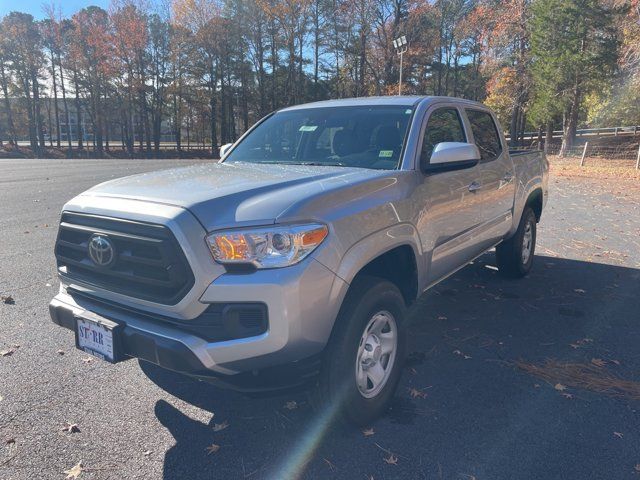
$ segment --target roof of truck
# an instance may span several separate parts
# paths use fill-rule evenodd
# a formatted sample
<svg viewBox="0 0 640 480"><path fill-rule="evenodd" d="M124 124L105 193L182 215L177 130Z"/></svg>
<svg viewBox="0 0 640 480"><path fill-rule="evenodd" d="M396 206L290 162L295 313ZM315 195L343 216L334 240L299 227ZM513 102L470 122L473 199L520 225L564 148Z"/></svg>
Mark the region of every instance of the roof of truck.
<svg viewBox="0 0 640 480"><path fill-rule="evenodd" d="M453 97L433 96L416 96L381 96L352 98L329 100L315 102L291 106L282 109L279 111L287 111L300 109L330 107L351 106L377 106L381 105L413 107L422 101L430 100L435 102L438 101L453 101L470 105L474 105L478 106L483 105L478 102L460 98Z"/></svg>

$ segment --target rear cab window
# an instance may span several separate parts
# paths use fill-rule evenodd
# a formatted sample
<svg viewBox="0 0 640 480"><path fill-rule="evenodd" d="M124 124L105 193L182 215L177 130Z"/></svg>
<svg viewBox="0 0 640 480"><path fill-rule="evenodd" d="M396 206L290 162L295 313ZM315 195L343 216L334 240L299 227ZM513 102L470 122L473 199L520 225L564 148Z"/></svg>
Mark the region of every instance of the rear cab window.
<svg viewBox="0 0 640 480"><path fill-rule="evenodd" d="M485 111L469 109L466 109L466 114L469 121L475 142L481 154L481 162L489 162L494 160L499 157L502 152L502 146L496 125L491 114Z"/></svg>

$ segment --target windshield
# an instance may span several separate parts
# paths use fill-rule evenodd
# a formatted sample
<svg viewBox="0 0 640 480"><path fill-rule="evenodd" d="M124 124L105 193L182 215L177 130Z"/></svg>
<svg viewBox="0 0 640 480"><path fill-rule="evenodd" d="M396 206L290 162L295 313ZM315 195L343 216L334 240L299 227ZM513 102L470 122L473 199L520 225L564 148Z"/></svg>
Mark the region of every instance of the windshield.
<svg viewBox="0 0 640 480"><path fill-rule="evenodd" d="M414 109L404 106L350 106L348 107L322 107L278 112L259 125L226 157L225 162L275 163L313 165L334 165L378 169L394 169L398 166L408 126Z"/></svg>

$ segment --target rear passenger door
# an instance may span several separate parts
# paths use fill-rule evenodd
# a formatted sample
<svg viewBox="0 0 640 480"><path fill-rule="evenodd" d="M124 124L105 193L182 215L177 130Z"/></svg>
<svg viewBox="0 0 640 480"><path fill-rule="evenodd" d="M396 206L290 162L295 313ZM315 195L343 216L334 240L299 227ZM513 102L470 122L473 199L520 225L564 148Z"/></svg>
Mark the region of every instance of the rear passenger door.
<svg viewBox="0 0 640 480"><path fill-rule="evenodd" d="M515 174L513 165L507 149L498 130L497 124L490 112L482 109L468 108L465 111L473 139L481 154L479 169L481 188L478 192L478 199L482 205L480 212L481 226L478 233L478 241L488 247L507 233L512 223L512 213L515 191Z"/></svg>

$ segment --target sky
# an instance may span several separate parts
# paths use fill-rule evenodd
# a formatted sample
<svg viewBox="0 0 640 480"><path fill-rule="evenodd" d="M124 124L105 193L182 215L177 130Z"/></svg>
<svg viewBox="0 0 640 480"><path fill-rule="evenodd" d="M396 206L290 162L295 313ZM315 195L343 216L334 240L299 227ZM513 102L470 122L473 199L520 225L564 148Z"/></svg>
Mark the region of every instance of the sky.
<svg viewBox="0 0 640 480"><path fill-rule="evenodd" d="M0 17L12 11L19 11L33 15L35 19L40 19L44 18L43 7L44 4L49 4L51 0L0 0ZM69 16L81 9L88 6L95 5L105 8L109 5L109 0L56 0L55 4L62 7L62 12L64 16Z"/></svg>

